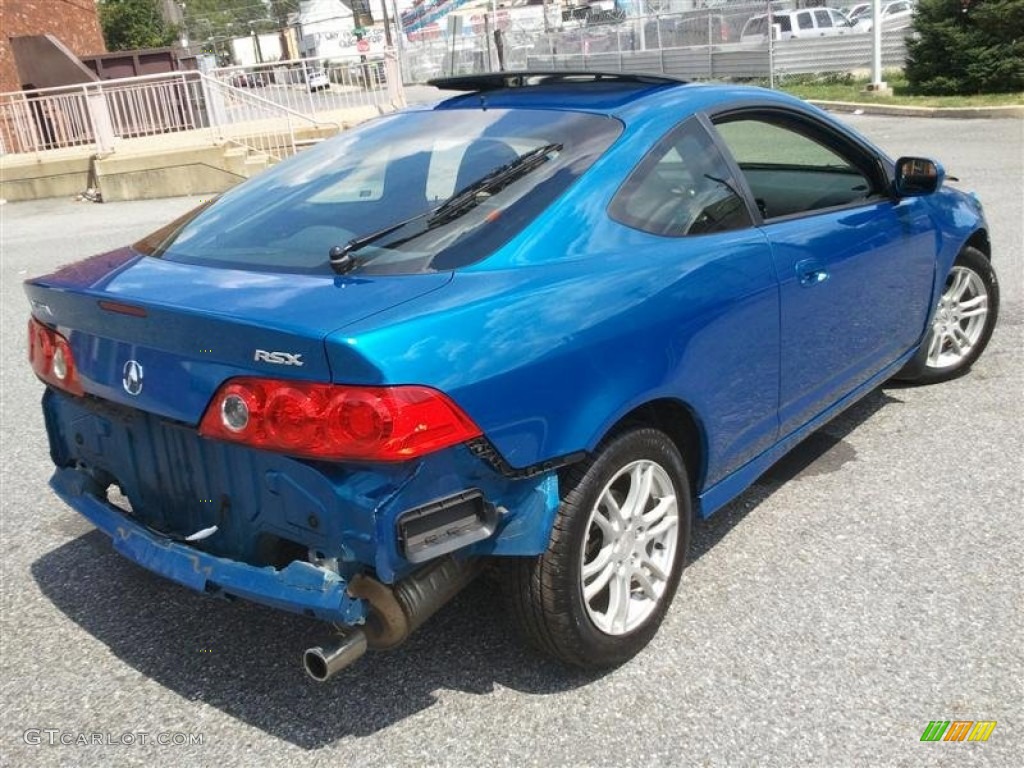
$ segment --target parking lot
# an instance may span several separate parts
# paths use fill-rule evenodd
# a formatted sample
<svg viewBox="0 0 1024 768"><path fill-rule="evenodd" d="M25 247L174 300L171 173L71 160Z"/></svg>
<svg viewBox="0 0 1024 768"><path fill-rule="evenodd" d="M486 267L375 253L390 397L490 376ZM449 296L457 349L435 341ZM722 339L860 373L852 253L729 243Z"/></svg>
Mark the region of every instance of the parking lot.
<svg viewBox="0 0 1024 768"><path fill-rule="evenodd" d="M652 644L626 666L599 676L568 671L523 649L492 583L480 580L394 652L371 654L324 686L308 680L300 665L301 651L325 638L324 625L252 605L211 601L148 573L114 553L109 540L57 500L46 485L51 469L38 402L42 389L25 360L26 302L20 281L70 261L131 241L198 203L198 198L103 204L52 200L0 205L2 421L0 688L0 765L329 765L540 765L1019 766L1024 749L1024 526L1024 325L1024 123L1018 120L943 120L855 116L847 120L892 154L934 155L985 203L1002 293L1001 317L990 347L969 376L926 389L886 385L813 436L725 510L698 527L691 561L664 625ZM921 743L920 736L931 720L990 720L998 723L987 742Z"/></svg>

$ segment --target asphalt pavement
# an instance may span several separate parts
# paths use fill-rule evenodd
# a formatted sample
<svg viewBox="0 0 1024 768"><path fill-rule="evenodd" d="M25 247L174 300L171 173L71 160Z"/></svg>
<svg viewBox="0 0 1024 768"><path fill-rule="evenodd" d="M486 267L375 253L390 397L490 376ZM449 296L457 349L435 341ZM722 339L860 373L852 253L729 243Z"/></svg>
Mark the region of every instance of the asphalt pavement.
<svg viewBox="0 0 1024 768"><path fill-rule="evenodd" d="M537 765L1020 766L1024 760L1024 602L1022 594L1024 471L1021 311L1024 300L1024 125L1021 121L902 119L855 116L847 120L893 154L926 154L942 159L961 187L976 190L986 205L1002 290L1002 316L990 347L969 376L926 389L886 385L813 436L731 506L698 527L692 559L660 634L634 661L601 676L570 672L523 649L492 585L481 581L444 609L397 652L372 654L325 686L311 682L300 669L300 651L326 637L323 625L260 607L209 600L149 574L115 554L108 539L59 502L45 485L51 471L38 402L42 390L25 361L23 279L140 236L197 203L199 198L104 204L52 200L0 205L0 372L2 376L0 695L0 764L5 766L212 765ZM987 742L923 743L919 738L931 720L990 720L998 723Z"/></svg>

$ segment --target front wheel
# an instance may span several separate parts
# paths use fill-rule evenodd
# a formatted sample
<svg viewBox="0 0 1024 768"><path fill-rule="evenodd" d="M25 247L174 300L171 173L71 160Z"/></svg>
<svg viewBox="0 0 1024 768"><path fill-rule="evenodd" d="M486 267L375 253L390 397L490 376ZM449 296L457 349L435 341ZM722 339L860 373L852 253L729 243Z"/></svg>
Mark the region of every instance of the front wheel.
<svg viewBox="0 0 1024 768"><path fill-rule="evenodd" d="M567 471L562 479L562 497L546 552L535 558L523 558L511 564L510 596L513 612L529 642L559 660L589 669L619 665L640 651L653 638L676 591L689 545L692 511L689 486L683 461L674 443L663 433L653 428L636 428L608 439L598 448L593 458Z"/></svg>
<svg viewBox="0 0 1024 768"><path fill-rule="evenodd" d="M967 371L980 356L989 342L997 319L999 306L999 286L993 267L983 253L968 245L958 256L946 279L944 288L927 334L918 353L899 374L898 378L921 384L937 383L954 378Z"/></svg>

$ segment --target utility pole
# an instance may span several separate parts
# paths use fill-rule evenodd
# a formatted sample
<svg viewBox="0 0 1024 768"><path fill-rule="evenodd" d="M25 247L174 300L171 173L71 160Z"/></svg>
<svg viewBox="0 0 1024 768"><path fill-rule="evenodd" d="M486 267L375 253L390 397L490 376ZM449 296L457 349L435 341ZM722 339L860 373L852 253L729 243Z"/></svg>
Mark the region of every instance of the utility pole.
<svg viewBox="0 0 1024 768"><path fill-rule="evenodd" d="M382 11L386 46L390 49L393 45L392 35L387 6L387 0L381 0L381 7Z"/></svg>
<svg viewBox="0 0 1024 768"><path fill-rule="evenodd" d="M872 26L873 46L872 69L872 81L867 90L877 93L886 93L890 90L887 85L882 79L882 33L881 0L872 0Z"/></svg>
<svg viewBox="0 0 1024 768"><path fill-rule="evenodd" d="M180 3L182 21L181 28L180 44L187 54L189 43L186 20L186 5L185 1Z"/></svg>
<svg viewBox="0 0 1024 768"><path fill-rule="evenodd" d="M257 64L262 64L263 60L259 35L250 21L250 32L253 42L253 47L255 59Z"/></svg>

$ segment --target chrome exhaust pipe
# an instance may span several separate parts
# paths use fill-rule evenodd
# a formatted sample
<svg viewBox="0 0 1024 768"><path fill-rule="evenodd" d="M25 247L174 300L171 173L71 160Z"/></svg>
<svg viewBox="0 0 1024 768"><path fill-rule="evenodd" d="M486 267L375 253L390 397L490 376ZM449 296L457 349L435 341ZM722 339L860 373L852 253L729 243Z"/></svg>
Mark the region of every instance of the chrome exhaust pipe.
<svg viewBox="0 0 1024 768"><path fill-rule="evenodd" d="M353 578L348 587L349 594L366 600L370 605L370 612L363 628L367 636L369 647L375 650L391 649L402 643L414 631L472 581L482 569L483 561L479 558L462 560L446 557L435 561L394 585L387 586L372 578L360 575Z"/></svg>
<svg viewBox="0 0 1024 768"><path fill-rule="evenodd" d="M362 629L353 629L342 636L333 644L308 648L303 655L303 664L306 671L313 679L319 682L324 682L359 659L367 649L367 638Z"/></svg>
<svg viewBox="0 0 1024 768"><path fill-rule="evenodd" d="M378 650L391 649L402 643L414 631L473 580L482 570L483 561L478 558L463 560L447 557L433 562L398 583L389 586L365 575L354 576L347 589L351 596L366 600L370 609L364 625L346 629L343 635L332 644L310 648L303 653L303 664L306 671L315 681L324 682L359 659L369 647Z"/></svg>

